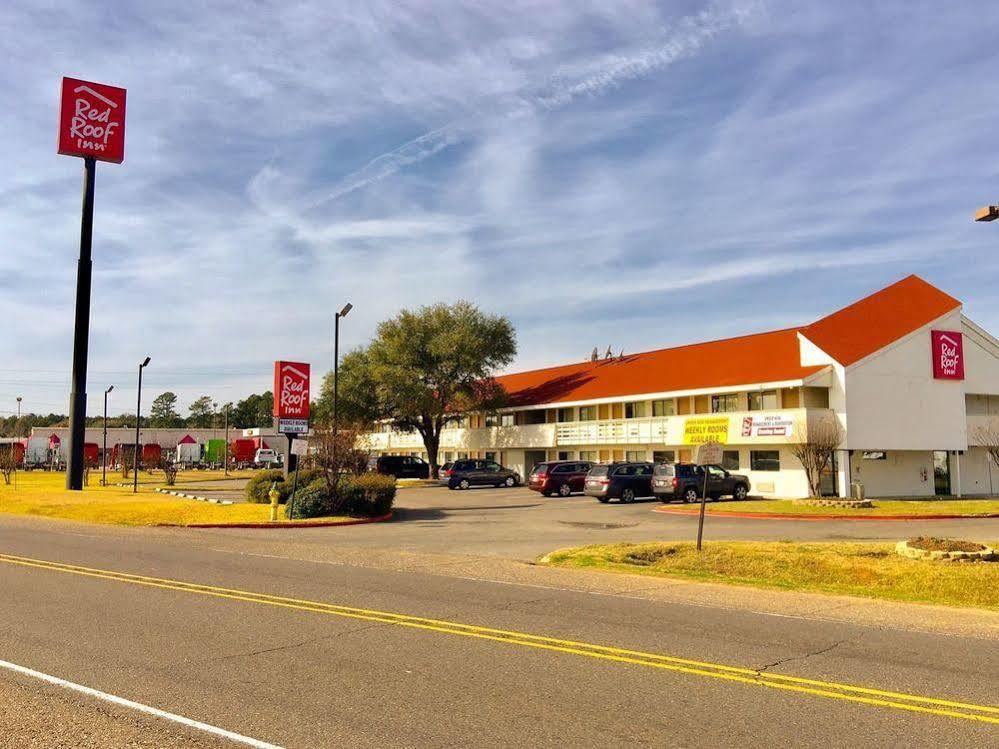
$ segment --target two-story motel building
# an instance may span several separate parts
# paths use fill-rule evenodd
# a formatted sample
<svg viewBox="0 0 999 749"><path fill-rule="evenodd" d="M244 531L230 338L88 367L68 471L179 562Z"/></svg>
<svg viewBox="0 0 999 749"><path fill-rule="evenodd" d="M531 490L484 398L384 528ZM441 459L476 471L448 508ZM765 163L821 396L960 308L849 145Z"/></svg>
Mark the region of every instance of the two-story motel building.
<svg viewBox="0 0 999 749"><path fill-rule="evenodd" d="M493 459L526 475L536 462L552 459L690 461L708 435L724 444L724 467L750 476L753 494L768 497L802 497L809 493L804 471L788 447L825 419L838 419L845 436L824 484L826 493L849 496L851 482L863 482L868 496L999 495L999 472L980 443L978 429L999 420L999 341L963 316L962 303L916 276L910 276L810 325L502 376L497 378L510 395L508 407L495 414L471 414L442 434L440 462L469 456ZM424 455L419 435L385 431L370 435L370 448L377 453Z"/></svg>

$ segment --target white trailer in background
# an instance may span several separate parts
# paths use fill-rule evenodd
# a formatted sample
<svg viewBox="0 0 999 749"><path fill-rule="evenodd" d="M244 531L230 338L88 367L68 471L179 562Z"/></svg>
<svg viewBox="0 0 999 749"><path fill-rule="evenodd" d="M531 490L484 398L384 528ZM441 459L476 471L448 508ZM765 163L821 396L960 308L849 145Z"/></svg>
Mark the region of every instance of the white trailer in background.
<svg viewBox="0 0 999 749"><path fill-rule="evenodd" d="M28 439L25 454L25 466L39 467L48 465L50 460L49 441L49 437L33 437Z"/></svg>
<svg viewBox="0 0 999 749"><path fill-rule="evenodd" d="M180 465L187 466L198 465L201 461L201 454L202 446L196 442L179 442L176 447L175 462Z"/></svg>

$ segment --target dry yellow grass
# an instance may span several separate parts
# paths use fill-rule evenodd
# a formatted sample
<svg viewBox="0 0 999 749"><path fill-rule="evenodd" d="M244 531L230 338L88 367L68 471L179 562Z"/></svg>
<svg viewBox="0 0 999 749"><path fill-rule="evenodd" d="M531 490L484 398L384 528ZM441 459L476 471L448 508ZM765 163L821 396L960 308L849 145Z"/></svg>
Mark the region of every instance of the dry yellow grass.
<svg viewBox="0 0 999 749"><path fill-rule="evenodd" d="M232 524L268 522L270 505L241 503L232 505L221 505L179 498L156 493L151 483L140 483L138 493L133 495L131 487L98 486L99 476L92 473L89 486L81 492L69 492L64 487L65 477L63 473L34 471L17 473L17 485L0 483L0 513L25 515L118 525L183 525L213 523ZM334 520L351 520L346 517L322 518L326 522ZM158 474L157 485L162 486L162 475ZM285 521L282 508L278 520ZM306 525L310 521L296 521ZM209 472L196 472L199 476Z"/></svg>
<svg viewBox="0 0 999 749"><path fill-rule="evenodd" d="M711 542L699 554L692 543L659 543L600 545L561 550L546 556L541 562L555 566L598 569L654 576L674 577L768 588L815 591L877 598L999 610L999 562L949 563L907 559L895 554L893 544L877 543Z"/></svg>

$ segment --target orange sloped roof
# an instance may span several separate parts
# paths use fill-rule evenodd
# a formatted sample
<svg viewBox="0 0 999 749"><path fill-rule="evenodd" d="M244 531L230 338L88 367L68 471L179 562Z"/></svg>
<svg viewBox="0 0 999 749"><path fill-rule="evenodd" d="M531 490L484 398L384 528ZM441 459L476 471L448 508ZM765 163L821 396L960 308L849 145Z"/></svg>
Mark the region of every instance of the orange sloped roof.
<svg viewBox="0 0 999 749"><path fill-rule="evenodd" d="M619 358L574 364L501 376L496 379L508 392L512 405L522 406L654 393L800 379L821 370L822 366L801 367L797 329L788 329L630 355Z"/></svg>
<svg viewBox="0 0 999 749"><path fill-rule="evenodd" d="M799 332L843 365L852 364L955 309L961 303L915 275L910 276L807 326L652 351L613 359L573 364L500 376L496 379L506 390L514 407L666 392L798 380L822 370L823 366L800 366Z"/></svg>
<svg viewBox="0 0 999 749"><path fill-rule="evenodd" d="M802 329L801 333L826 353L844 366L851 365L960 306L962 303L915 275L910 276L821 319Z"/></svg>

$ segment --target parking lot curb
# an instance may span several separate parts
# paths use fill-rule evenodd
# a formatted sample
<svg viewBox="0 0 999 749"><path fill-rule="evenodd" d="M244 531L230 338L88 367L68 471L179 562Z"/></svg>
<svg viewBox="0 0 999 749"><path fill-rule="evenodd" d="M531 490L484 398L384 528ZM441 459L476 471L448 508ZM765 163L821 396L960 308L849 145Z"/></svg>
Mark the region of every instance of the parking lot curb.
<svg viewBox="0 0 999 749"><path fill-rule="evenodd" d="M717 518L722 517L728 517L744 519L768 519L813 521L834 520L867 521L947 520L958 519L978 520L999 518L999 513L986 513L975 515L943 514L901 515L865 515L861 516L849 514L821 514L765 513L743 512L714 512L709 509L707 514ZM660 513L689 516L697 516L700 511L678 508L660 507L652 511Z"/></svg>
<svg viewBox="0 0 999 749"><path fill-rule="evenodd" d="M232 500L221 500L214 498L210 498L197 495L187 494L187 493L159 488L153 490L158 493L210 503L229 506L235 504Z"/></svg>
<svg viewBox="0 0 999 749"><path fill-rule="evenodd" d="M157 527L194 528L203 529L285 529L295 529L362 525L387 521L393 517L393 512L384 515L370 518L357 518L344 521L319 521L315 522L305 521L285 521L250 523L205 523L179 524L158 524Z"/></svg>

